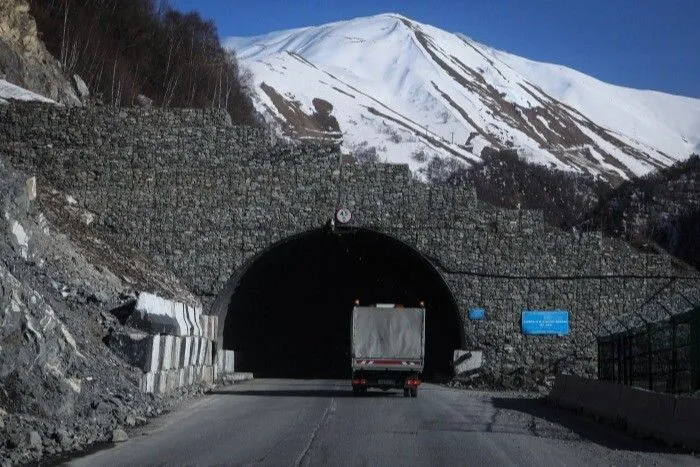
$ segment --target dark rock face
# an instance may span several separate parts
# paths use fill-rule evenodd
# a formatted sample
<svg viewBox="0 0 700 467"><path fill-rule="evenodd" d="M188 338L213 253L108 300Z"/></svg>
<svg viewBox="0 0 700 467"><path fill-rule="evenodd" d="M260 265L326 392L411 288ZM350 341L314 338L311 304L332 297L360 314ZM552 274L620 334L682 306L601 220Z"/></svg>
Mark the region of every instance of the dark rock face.
<svg viewBox="0 0 700 467"><path fill-rule="evenodd" d="M93 108L73 109L28 105L0 108L0 144L11 161L19 167L75 196L80 207L94 213L96 227L115 241L127 243L176 273L210 305L215 297L234 293L235 281L226 289L227 280L244 272L250 261L277 241L327 225L338 206L346 207L354 214L349 227L369 228L405 243L429 259L449 287L460 310L465 348L484 350L483 380L494 386L536 386L554 372L569 371L588 376L596 375L596 334L617 316L638 306L666 284L668 275L686 275L674 270L667 255L645 255L619 240L604 239L600 233L571 234L546 226L539 211L497 209L477 201L472 189L428 186L415 180L405 166L339 164L339 156L330 145L285 145L268 132L230 125L227 115L219 111ZM523 335L519 327L522 310L568 309L572 333L568 337ZM472 307L486 308L488 320L470 322L465 313ZM677 281L675 287L697 287L697 280ZM214 309L223 324L226 310Z"/></svg>

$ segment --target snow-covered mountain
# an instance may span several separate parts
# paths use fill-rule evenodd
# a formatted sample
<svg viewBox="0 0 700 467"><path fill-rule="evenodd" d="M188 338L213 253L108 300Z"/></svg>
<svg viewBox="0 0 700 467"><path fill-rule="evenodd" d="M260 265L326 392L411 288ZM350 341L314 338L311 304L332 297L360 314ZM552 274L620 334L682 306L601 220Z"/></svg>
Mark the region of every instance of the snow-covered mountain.
<svg viewBox="0 0 700 467"><path fill-rule="evenodd" d="M254 38L227 38L223 44L236 52L242 65L252 71L256 106L267 120L289 136L300 138L322 138L340 141L345 149L356 152L375 148L380 161L407 163L416 171L432 156L453 157L466 162L479 161L483 148L514 149L527 160L566 170L599 174L611 181L630 178L687 158L691 153L700 153L700 100L615 86L562 66L535 62L488 47L460 34L452 34L396 14L386 14L318 26L272 33Z"/></svg>

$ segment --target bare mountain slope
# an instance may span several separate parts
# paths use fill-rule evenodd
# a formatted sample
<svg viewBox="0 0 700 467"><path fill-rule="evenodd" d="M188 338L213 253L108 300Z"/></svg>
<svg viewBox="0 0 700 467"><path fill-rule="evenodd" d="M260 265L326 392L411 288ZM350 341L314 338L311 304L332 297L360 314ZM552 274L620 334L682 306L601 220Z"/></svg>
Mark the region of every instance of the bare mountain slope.
<svg viewBox="0 0 700 467"><path fill-rule="evenodd" d="M534 62L493 49L461 35L449 33L395 14L387 14L318 26L279 32L252 38L228 38L225 43L253 73L256 107L280 130L291 137L318 138L339 141L347 151L376 147L380 160L408 163L417 171L431 155L450 156L468 163L479 161L483 148L516 149L526 160L565 170L600 175L615 183L683 160L700 148L700 100L612 86L565 67Z"/></svg>

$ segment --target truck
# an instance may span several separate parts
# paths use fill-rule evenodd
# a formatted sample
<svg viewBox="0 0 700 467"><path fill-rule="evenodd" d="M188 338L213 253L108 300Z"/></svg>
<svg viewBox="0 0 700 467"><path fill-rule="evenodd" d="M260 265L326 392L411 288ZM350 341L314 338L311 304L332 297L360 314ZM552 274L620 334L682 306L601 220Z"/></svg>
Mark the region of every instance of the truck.
<svg viewBox="0 0 700 467"><path fill-rule="evenodd" d="M378 388L386 391L390 389L403 389L404 397L417 397L418 388L421 383L420 377L424 367L425 341L425 308L422 303L417 307L409 308L394 304L379 304L371 306L362 306L356 301L352 312L351 351L352 381L353 394L357 396L366 393L369 388Z"/></svg>

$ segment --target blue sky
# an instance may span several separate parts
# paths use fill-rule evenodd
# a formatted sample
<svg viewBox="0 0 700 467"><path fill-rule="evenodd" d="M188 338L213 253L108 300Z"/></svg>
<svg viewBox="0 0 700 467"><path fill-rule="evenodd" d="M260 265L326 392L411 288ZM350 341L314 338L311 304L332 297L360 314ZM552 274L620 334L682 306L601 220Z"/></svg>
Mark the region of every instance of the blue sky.
<svg viewBox="0 0 700 467"><path fill-rule="evenodd" d="M407 0L262 0L244 1L222 0L171 0L171 5L182 11L196 10L216 22L220 36L251 36L278 30L307 26L387 12L396 12L420 22L430 24L451 32L461 32L483 43L530 59L566 65L608 82L629 87L649 89L700 98L700 0L437 0L429 1Z"/></svg>

